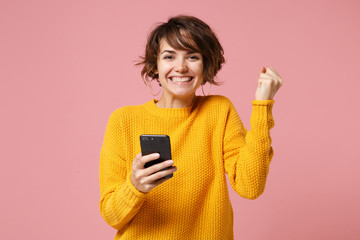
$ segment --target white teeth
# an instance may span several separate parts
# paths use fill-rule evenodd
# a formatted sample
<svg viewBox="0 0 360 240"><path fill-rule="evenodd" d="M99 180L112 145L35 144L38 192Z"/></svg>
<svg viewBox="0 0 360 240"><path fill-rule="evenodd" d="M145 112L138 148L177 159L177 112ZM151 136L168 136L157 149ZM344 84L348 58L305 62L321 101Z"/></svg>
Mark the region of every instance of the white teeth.
<svg viewBox="0 0 360 240"><path fill-rule="evenodd" d="M193 78L189 77L172 77L171 80L173 81L180 82L184 82L189 81Z"/></svg>

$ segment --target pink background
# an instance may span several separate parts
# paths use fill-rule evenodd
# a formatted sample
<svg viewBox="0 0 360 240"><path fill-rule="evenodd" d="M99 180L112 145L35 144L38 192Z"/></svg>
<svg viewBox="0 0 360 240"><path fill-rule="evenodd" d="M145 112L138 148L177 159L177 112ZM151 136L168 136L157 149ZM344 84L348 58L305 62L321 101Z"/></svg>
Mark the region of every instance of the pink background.
<svg viewBox="0 0 360 240"><path fill-rule="evenodd" d="M144 50L146 37L154 23L167 20L169 16L180 14L193 14L208 23L218 35L223 45L227 62L218 78L226 84L213 89L213 93L225 95L232 100L245 125L249 128L250 113L260 67L274 66L286 82L275 97L274 115L276 127L271 131L275 155L272 162L265 193L255 201L243 199L230 191L235 215L235 239L259 240L300 239L359 239L360 203L359 147L360 117L358 103L360 83L358 70L360 65L360 2L356 0L322 1L201 1L187 0L172 2L167 0L147 1L91 1L87 0L67 1L9 1L1 0L0 5L0 52L1 156L0 179L1 188L0 221L0 239L114 239L115 231L100 217L98 205L99 197L98 171L99 155L107 120L112 111L126 105L143 103L152 97L140 78L140 68L132 66Z"/></svg>

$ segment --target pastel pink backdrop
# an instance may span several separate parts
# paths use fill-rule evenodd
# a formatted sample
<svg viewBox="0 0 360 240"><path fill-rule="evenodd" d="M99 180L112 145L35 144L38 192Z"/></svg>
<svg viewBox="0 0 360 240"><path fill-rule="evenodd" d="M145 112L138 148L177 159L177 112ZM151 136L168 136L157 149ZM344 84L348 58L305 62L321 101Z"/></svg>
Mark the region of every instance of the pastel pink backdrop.
<svg viewBox="0 0 360 240"><path fill-rule="evenodd" d="M229 97L234 103L243 122L248 127L259 70L263 66L274 66L286 82L275 98L274 114L276 126L271 132L275 154L272 162L265 193L255 201L243 199L230 191L235 217L235 239L259 240L300 239L360 239L359 176L359 146L360 120L358 103L360 54L359 1L204 1L185 0L172 2L167 0L145 1L44 1L0 1L1 157L0 180L1 187L0 222L0 239L114 239L115 231L100 217L98 205L99 197L98 170L99 154L108 118L112 111L125 105L142 104L152 97L140 78L140 68L132 66L143 52L147 35L156 22L166 21L169 16L180 14L192 14L206 21L218 35L223 45L227 62L218 77L226 83L211 92Z"/></svg>

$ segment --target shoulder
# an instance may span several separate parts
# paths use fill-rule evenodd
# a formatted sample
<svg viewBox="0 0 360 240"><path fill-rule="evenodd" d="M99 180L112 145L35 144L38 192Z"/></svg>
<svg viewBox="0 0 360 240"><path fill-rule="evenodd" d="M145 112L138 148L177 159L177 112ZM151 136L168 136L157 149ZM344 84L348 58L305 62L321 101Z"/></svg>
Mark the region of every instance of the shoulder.
<svg viewBox="0 0 360 240"><path fill-rule="evenodd" d="M122 107L119 108L113 111L110 115L110 121L111 119L119 121L130 118L135 115L143 111L143 108L144 104L142 105L130 105Z"/></svg>
<svg viewBox="0 0 360 240"><path fill-rule="evenodd" d="M214 107L218 109L218 108L227 109L231 107L232 106L232 102L226 97L221 95L213 95L209 96L201 97L201 107L209 108L213 108Z"/></svg>

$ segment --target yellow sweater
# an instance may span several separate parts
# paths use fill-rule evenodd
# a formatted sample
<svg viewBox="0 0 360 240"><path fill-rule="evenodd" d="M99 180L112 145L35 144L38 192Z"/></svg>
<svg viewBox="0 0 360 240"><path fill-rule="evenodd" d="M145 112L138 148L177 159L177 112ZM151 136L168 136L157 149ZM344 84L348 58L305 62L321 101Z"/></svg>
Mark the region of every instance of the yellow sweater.
<svg viewBox="0 0 360 240"><path fill-rule="evenodd" d="M101 193L100 206L101 215L109 225L118 230L115 239L128 239L132 240L143 239L157 240L166 239L204 239L208 240L233 239L233 213L231 204L229 199L225 173L227 173L233 188L240 196L250 199L254 199L261 195L264 190L270 162L273 155L269 131L274 125L272 114L272 107L275 100L252 101L253 109L250 121L251 131L246 130L230 100L222 96L197 97L192 107L182 108L160 108L156 106L156 100L152 100L142 105L119 108L111 114L105 133L100 160L100 189ZM170 136L172 157L178 169L172 178L154 189L148 193L139 192L132 184L130 178L132 162L136 154L141 152L139 138L140 134L165 134Z"/></svg>

